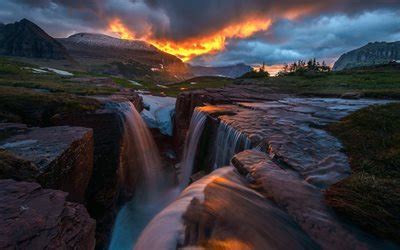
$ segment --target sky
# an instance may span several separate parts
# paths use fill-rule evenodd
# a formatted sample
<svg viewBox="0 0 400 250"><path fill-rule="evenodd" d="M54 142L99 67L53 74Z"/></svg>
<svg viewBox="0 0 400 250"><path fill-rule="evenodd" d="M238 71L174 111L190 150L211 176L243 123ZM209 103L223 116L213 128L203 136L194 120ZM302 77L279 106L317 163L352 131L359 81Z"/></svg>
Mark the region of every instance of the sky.
<svg viewBox="0 0 400 250"><path fill-rule="evenodd" d="M282 0L278 1L268 0L81 0L77 1L67 0L0 0L0 22L5 23L15 22L23 18L33 21L54 37L65 37L80 32L91 32L102 33L126 39L137 39L146 40L162 50L175 55L183 60L196 65L217 66L243 63L254 65L265 62L271 69L279 65L301 59L317 58L331 64L342 54L371 42L400 40L400 0L378 0L374 1L362 0Z"/></svg>

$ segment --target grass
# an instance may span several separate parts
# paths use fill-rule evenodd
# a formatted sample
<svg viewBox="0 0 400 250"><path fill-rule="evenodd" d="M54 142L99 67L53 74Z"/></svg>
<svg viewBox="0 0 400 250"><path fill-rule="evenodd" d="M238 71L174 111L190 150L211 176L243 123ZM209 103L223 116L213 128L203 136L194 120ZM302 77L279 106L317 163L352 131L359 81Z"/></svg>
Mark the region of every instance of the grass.
<svg viewBox="0 0 400 250"><path fill-rule="evenodd" d="M189 80L174 84L170 85L168 85L168 89L164 89L162 90L166 95L176 97L180 93L186 91L191 91L200 89L211 88L220 88L230 84L234 81L233 80L228 78L218 77L197 77Z"/></svg>
<svg viewBox="0 0 400 250"><path fill-rule="evenodd" d="M26 88L17 88L0 86L0 121L15 122L22 122L29 125L42 126L50 124L51 117L57 114L63 113L82 112L92 111L100 107L100 103L94 99L92 99L64 93L44 93L34 90Z"/></svg>
<svg viewBox="0 0 400 250"><path fill-rule="evenodd" d="M271 77L265 80L255 80L255 84L265 87L276 92L293 93L301 95L339 96L346 93L353 92L359 93L365 97L378 98L400 98L400 70L389 70L371 71L355 71L335 72L314 74L299 76L293 75L289 76Z"/></svg>
<svg viewBox="0 0 400 250"><path fill-rule="evenodd" d="M399 102L382 106L374 106L363 109L352 114L341 121L332 125L327 129L341 140L349 157L353 173L350 177L334 185L327 190L326 197L329 204L343 217L357 224L366 230L380 237L400 242L399 234L400 230L400 110Z"/></svg>
<svg viewBox="0 0 400 250"><path fill-rule="evenodd" d="M28 68L39 68L36 66L4 58L0 58L0 86L20 88L24 88L39 89L57 93L65 93L83 95L108 95L117 92L119 88L115 88L106 86L101 86L101 87L93 85L71 81L72 77L61 76L54 73L45 73L35 74ZM73 77L92 77L91 74L81 72Z"/></svg>
<svg viewBox="0 0 400 250"><path fill-rule="evenodd" d="M232 83L233 81L232 79L220 77L198 77L194 78L181 82L172 84L164 85L158 85L148 81L140 80L136 81L142 85L142 86L135 85L126 79L122 78L113 77L112 79L120 86L125 88L129 88L133 89L138 90L148 91L155 95L164 95L172 97L176 97L182 92L186 91L190 91L207 88L220 88ZM166 87L159 87L164 86Z"/></svg>

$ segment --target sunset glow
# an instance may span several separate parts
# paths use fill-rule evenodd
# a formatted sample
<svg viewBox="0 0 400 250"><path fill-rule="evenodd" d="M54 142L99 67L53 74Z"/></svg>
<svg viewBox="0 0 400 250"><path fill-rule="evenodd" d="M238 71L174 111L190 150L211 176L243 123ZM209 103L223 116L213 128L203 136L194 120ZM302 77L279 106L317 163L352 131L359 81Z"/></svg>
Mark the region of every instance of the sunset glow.
<svg viewBox="0 0 400 250"><path fill-rule="evenodd" d="M253 18L241 23L230 25L217 32L206 36L187 39L179 42L165 39L156 39L152 38L152 34L149 34L143 37L137 37L134 32L128 29L119 19L115 19L109 23L109 31L117 35L123 39L141 39L145 40L161 50L168 53L176 56L184 61L188 61L197 56L207 54L213 54L224 50L228 39L241 39L249 37L260 31L267 31L271 24L271 19L261 19Z"/></svg>
<svg viewBox="0 0 400 250"><path fill-rule="evenodd" d="M125 27L125 25L118 19L113 19L109 24L109 30L113 33L117 34L121 39L126 39L130 40L135 39L135 34Z"/></svg>

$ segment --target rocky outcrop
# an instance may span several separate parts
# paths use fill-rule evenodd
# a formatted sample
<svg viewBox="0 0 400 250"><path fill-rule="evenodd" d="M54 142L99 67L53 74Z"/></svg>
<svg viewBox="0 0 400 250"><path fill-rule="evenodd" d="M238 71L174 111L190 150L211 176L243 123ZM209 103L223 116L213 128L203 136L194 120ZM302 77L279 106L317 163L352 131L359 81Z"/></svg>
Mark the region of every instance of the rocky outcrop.
<svg viewBox="0 0 400 250"><path fill-rule="evenodd" d="M95 222L88 214L84 206L76 203L71 203L66 200L68 194L61 191L46 189L42 189L38 183L18 182L11 180L0 180L0 249L93 249L95 244L94 231L95 233Z"/></svg>
<svg viewBox="0 0 400 250"><path fill-rule="evenodd" d="M345 69L367 66L386 64L392 61L400 60L400 41L388 43L386 42L378 42L370 43L362 47L346 53L342 55L334 65L333 70L337 71Z"/></svg>
<svg viewBox="0 0 400 250"><path fill-rule="evenodd" d="M59 127L37 128L24 128L17 123L14 127L19 129L0 142L0 147L3 151L3 155L6 160L2 162L2 178L12 178L22 180L35 180L43 186L47 188L58 189L69 193L69 199L75 201L84 202L86 190L92 173L93 163L93 134L91 129L86 128L65 126ZM9 124L2 125L11 131L13 126Z"/></svg>
<svg viewBox="0 0 400 250"><path fill-rule="evenodd" d="M94 165L92 177L91 177L86 196L88 210L90 214L97 222L96 240L98 245L107 244L108 235L111 230L116 214L119 191L120 186L118 176L118 169L120 165L121 144L123 133L123 126L119 114L114 111L104 109L84 116L76 115L63 116L53 120L53 123L60 125L66 124L91 128L93 129L94 145Z"/></svg>
<svg viewBox="0 0 400 250"><path fill-rule="evenodd" d="M347 157L343 152L341 143L322 128L328 124L338 120L352 112L372 104L383 104L387 101L366 100L331 99L326 98L284 98L271 101L238 102L234 105L209 105L197 109L208 115L211 131L204 131L202 137L199 142L208 141L199 151L200 159L209 159L213 168L228 165L230 157L244 149L251 147L258 147L273 155L273 158L283 163L288 167L300 173L306 181L321 188L326 187L341 180L350 174L350 169Z"/></svg>
<svg viewBox="0 0 400 250"><path fill-rule="evenodd" d="M197 107L209 104L213 105L222 104L230 104L240 102L250 102L274 100L285 97L286 95L270 93L260 93L259 87L251 85L232 85L223 88L215 89L206 89L188 92L184 92L179 95L176 102L174 122L174 132L175 144L181 153L187 131L189 127L190 121L193 111Z"/></svg>
<svg viewBox="0 0 400 250"><path fill-rule="evenodd" d="M139 95L128 92L126 93L121 93L113 97L99 100L103 103L104 108L87 114L83 116L79 114L72 114L57 116L52 119L52 123L56 125L67 125L87 127L93 129L94 145L94 163L93 172L86 195L87 208L90 214L97 221L96 234L96 248L101 249L106 248L118 209L118 205L124 201L120 194L122 187L121 179L119 175L121 171L122 157L123 149L121 146L123 142L124 130L124 122L120 112L114 108L108 108L108 106L113 106L114 103L131 101L139 112L143 107L142 99Z"/></svg>
<svg viewBox="0 0 400 250"><path fill-rule="evenodd" d="M235 155L232 160L233 164L238 170L262 194L272 200L292 217L307 234L324 249L367 249L371 247L385 248L385 243L379 243L370 236L359 231L355 228L339 220L331 209L325 202L323 191L304 181L295 171L285 168L285 166L271 160L270 156L262 152L253 150L248 150Z"/></svg>
<svg viewBox="0 0 400 250"><path fill-rule="evenodd" d="M53 59L71 59L63 45L50 36L35 24L26 19L22 19L21 21L14 23L0 26L0 55L25 57Z"/></svg>

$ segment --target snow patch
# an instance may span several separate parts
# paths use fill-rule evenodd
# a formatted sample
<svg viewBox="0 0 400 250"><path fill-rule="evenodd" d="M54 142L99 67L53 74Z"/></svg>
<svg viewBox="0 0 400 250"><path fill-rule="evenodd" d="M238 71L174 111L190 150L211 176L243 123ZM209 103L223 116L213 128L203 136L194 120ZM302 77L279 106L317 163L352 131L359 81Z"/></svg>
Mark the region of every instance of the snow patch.
<svg viewBox="0 0 400 250"><path fill-rule="evenodd" d="M139 86L143 86L143 85L133 80L127 80L134 85Z"/></svg>
<svg viewBox="0 0 400 250"><path fill-rule="evenodd" d="M145 108L141 113L142 117L146 123L150 128L158 128L162 134L172 136L173 127L172 120L173 114L174 116L175 108L176 98L168 97L164 97L148 95L141 95Z"/></svg>
<svg viewBox="0 0 400 250"><path fill-rule="evenodd" d="M43 67L40 69L50 71L59 75L66 76L72 76L75 74L65 71L61 70L48 67Z"/></svg>
<svg viewBox="0 0 400 250"><path fill-rule="evenodd" d="M170 87L164 86L166 85L157 84L156 86L164 89L168 89Z"/></svg>

